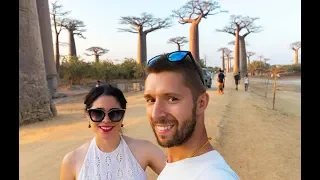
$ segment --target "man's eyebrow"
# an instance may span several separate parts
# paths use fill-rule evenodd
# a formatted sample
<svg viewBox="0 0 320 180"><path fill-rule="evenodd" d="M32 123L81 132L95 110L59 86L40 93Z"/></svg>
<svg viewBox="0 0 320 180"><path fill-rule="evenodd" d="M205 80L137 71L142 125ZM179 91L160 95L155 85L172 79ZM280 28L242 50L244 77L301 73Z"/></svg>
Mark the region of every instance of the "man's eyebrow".
<svg viewBox="0 0 320 180"><path fill-rule="evenodd" d="M180 97L180 94L175 93L171 92L163 94L166 96L171 96Z"/></svg>
<svg viewBox="0 0 320 180"><path fill-rule="evenodd" d="M146 99L151 98L153 97L149 94L144 94L144 98Z"/></svg>
<svg viewBox="0 0 320 180"><path fill-rule="evenodd" d="M177 97L181 97L181 95L177 93L170 92L162 94L162 96L167 96L168 97L172 96ZM144 98L147 99L152 98L154 97L150 94L144 94Z"/></svg>

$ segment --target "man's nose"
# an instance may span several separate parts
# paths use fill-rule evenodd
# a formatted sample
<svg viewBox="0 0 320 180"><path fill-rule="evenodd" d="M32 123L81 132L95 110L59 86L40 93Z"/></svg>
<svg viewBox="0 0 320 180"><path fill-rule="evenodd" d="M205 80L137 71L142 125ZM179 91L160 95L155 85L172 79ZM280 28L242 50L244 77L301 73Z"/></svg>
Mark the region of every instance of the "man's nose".
<svg viewBox="0 0 320 180"><path fill-rule="evenodd" d="M165 117L166 113L166 107L164 103L159 101L156 101L156 102L153 107L152 114L152 119L157 119Z"/></svg>

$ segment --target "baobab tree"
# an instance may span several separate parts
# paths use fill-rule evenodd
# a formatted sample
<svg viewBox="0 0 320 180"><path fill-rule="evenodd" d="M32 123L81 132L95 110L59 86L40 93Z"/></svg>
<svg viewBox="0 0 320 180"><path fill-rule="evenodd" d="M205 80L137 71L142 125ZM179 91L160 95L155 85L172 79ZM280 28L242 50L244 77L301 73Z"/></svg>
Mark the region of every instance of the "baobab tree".
<svg viewBox="0 0 320 180"><path fill-rule="evenodd" d="M177 45L177 48L179 52L181 48L181 47L184 44L190 42L186 39L188 38L183 36L177 36L179 37L170 38L167 43L172 43Z"/></svg>
<svg viewBox="0 0 320 180"><path fill-rule="evenodd" d="M189 38L190 42L189 44L190 50L195 60L199 62L200 59L199 54L199 33L198 28L199 24L203 17L205 20L209 15L213 15L218 14L222 12L228 12L226 11L222 11L218 2L209 0L205 1L206 0L189 0L186 4L179 9L177 10L173 10L173 16L179 19L178 23L183 24L189 23L191 24L190 29L190 33Z"/></svg>
<svg viewBox="0 0 320 180"><path fill-rule="evenodd" d="M247 69L246 46L245 39L249 34L261 32L262 28L261 26L257 26L254 22L260 18L256 17L253 17L237 15L231 15L230 18L229 25L226 26L222 29L218 29L215 31L222 32L223 32L231 34L235 36L238 34L239 35L239 39L240 59L240 71L242 76L246 75L247 73ZM245 29L246 31L244 34L240 35L241 30L242 30ZM239 29L238 32L240 33L237 33L237 28Z"/></svg>
<svg viewBox="0 0 320 180"><path fill-rule="evenodd" d="M42 46L40 29L39 24L39 20L37 10L36 0L19 0L19 124L30 123L50 119L56 115L56 107L52 100L49 89L47 85L46 74Z"/></svg>
<svg viewBox="0 0 320 180"><path fill-rule="evenodd" d="M228 45L235 45L235 40L233 40L229 42ZM249 43L247 42L244 43L246 44L244 45L249 46ZM240 53L241 53L241 52L240 51Z"/></svg>
<svg viewBox="0 0 320 180"><path fill-rule="evenodd" d="M227 48L227 49L224 50L225 58L226 56L227 66L227 72L231 72L231 59L233 59L231 56L231 55L233 51L232 51Z"/></svg>
<svg viewBox="0 0 320 180"><path fill-rule="evenodd" d="M84 32L86 32L86 29L84 29L85 25L83 21L75 19L66 18L63 24L62 25L67 31L68 29L69 37L69 57L73 56L75 57L77 56L75 40L74 37L75 35L79 37L80 38L85 39L85 37L83 35Z"/></svg>
<svg viewBox="0 0 320 180"><path fill-rule="evenodd" d="M227 68L225 66L225 58L224 60L225 54L225 50L229 48L223 47L221 48L220 49L219 47L218 52L221 51L222 53L222 58L221 56L222 60L222 65L221 69L225 70L223 69Z"/></svg>
<svg viewBox="0 0 320 180"><path fill-rule="evenodd" d="M253 52L249 52L248 50L247 54L247 58L248 62L247 60L248 67L250 64L250 57L255 55L255 53Z"/></svg>
<svg viewBox="0 0 320 180"><path fill-rule="evenodd" d="M301 43L302 42L298 41L293 43L290 45L290 47L294 52L294 64L298 64L299 50L301 47Z"/></svg>
<svg viewBox="0 0 320 180"><path fill-rule="evenodd" d="M101 47L100 47L95 46L91 47L85 50L93 53L89 54L87 53L83 53L88 56L95 56L95 62L99 62L99 57L109 52L109 50L107 49L105 49Z"/></svg>
<svg viewBox="0 0 320 180"><path fill-rule="evenodd" d="M235 61L236 66L234 66L234 70L233 68L234 73L238 73L239 71L239 67L240 61L239 63L240 59L239 59L241 56L241 51L239 51L240 45L238 40L238 43L236 44L237 41L235 40L231 41L227 44L230 45L235 45L234 50L235 48L235 55L233 55L237 58L233 58ZM237 34L239 30L239 27L236 27L236 34ZM249 45L246 41L245 44L247 46ZM240 38L236 35L236 39L238 39Z"/></svg>
<svg viewBox="0 0 320 180"><path fill-rule="evenodd" d="M60 4L59 4L57 0L51 3L51 9L50 14L52 22L54 28L55 36L55 56L56 70L59 74L60 64L60 57L59 44L60 46L59 40L59 36L62 30L63 30L63 26L62 26L64 23L66 18L64 17L70 13L70 11L64 11L62 10L63 6Z"/></svg>
<svg viewBox="0 0 320 180"><path fill-rule="evenodd" d="M235 58L230 54L229 61L229 72L233 72L230 70L233 68L232 64L232 60Z"/></svg>
<svg viewBox="0 0 320 180"><path fill-rule="evenodd" d="M121 32L125 32L134 33L138 34L138 42L137 59L137 63L140 64L146 64L147 58L147 43L146 38L147 34L157 30L167 28L171 26L171 22L169 18L155 18L152 14L148 14L144 12L145 13L142 13L140 17L134 16L124 16L120 18L119 23L120 24L126 25L130 25L130 27L128 28L119 28L117 29Z"/></svg>
<svg viewBox="0 0 320 180"><path fill-rule="evenodd" d="M56 66L55 64L53 47L52 32L51 25L50 21L49 4L47 0L36 0L37 6L37 10L39 21L40 30L42 46L43 54L43 60L45 64L45 68L48 87L49 87L52 98L54 98L58 97L57 88L58 90L58 75L56 70Z"/></svg>
<svg viewBox="0 0 320 180"><path fill-rule="evenodd" d="M267 62L267 61L271 60L268 58L264 58L264 62L266 66Z"/></svg>
<svg viewBox="0 0 320 180"><path fill-rule="evenodd" d="M258 57L259 61L263 61L264 57L263 55L259 55Z"/></svg>

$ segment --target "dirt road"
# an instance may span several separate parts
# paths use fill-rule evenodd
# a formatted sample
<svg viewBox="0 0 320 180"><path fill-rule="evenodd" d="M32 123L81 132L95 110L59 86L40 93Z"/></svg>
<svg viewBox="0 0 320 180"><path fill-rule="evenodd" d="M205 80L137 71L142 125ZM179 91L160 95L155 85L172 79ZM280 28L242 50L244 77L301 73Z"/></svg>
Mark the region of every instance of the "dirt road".
<svg viewBox="0 0 320 180"><path fill-rule="evenodd" d="M225 95L221 96L217 95L214 84L213 89L208 90L210 97L210 103L206 115L206 124L209 136L215 139L211 142L214 146L225 158L230 165L239 175L243 179L258 179L262 180L273 179L300 179L300 150L301 146L300 125L300 114L295 110L300 109L299 99L300 93L290 94L283 92L283 97L278 100L277 104L279 108L275 111L270 110L271 104L262 97L250 92L244 92L242 86L238 92L233 89L232 80L227 82ZM87 127L87 122L84 117L83 108L83 96L77 96L61 102L57 104L58 116L53 120L20 127L20 163L19 168L21 180L54 180L59 179L60 164L64 155L92 138L94 134ZM145 103L141 92L137 93L127 93L128 107L124 123L125 127L125 134L136 138L140 138L149 140L156 144L156 141L145 116ZM148 179L156 179L157 175L147 168ZM286 103L295 100L296 103ZM283 104L287 107L282 108Z"/></svg>

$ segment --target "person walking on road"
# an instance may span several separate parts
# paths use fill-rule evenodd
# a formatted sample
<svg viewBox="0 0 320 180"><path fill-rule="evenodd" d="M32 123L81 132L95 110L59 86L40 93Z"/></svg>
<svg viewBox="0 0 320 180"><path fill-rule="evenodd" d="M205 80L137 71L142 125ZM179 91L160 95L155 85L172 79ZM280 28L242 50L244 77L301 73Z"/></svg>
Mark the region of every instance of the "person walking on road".
<svg viewBox="0 0 320 180"><path fill-rule="evenodd" d="M246 92L248 90L249 80L248 75L246 75L244 79L245 89Z"/></svg>
<svg viewBox="0 0 320 180"><path fill-rule="evenodd" d="M217 80L218 84L218 94L220 95L224 94L224 90L223 92L224 88L225 76L223 72L223 70L219 70L221 71L219 72Z"/></svg>
<svg viewBox="0 0 320 180"><path fill-rule="evenodd" d="M236 90L238 90L238 86L240 79L240 72L234 76L235 83L236 87Z"/></svg>

